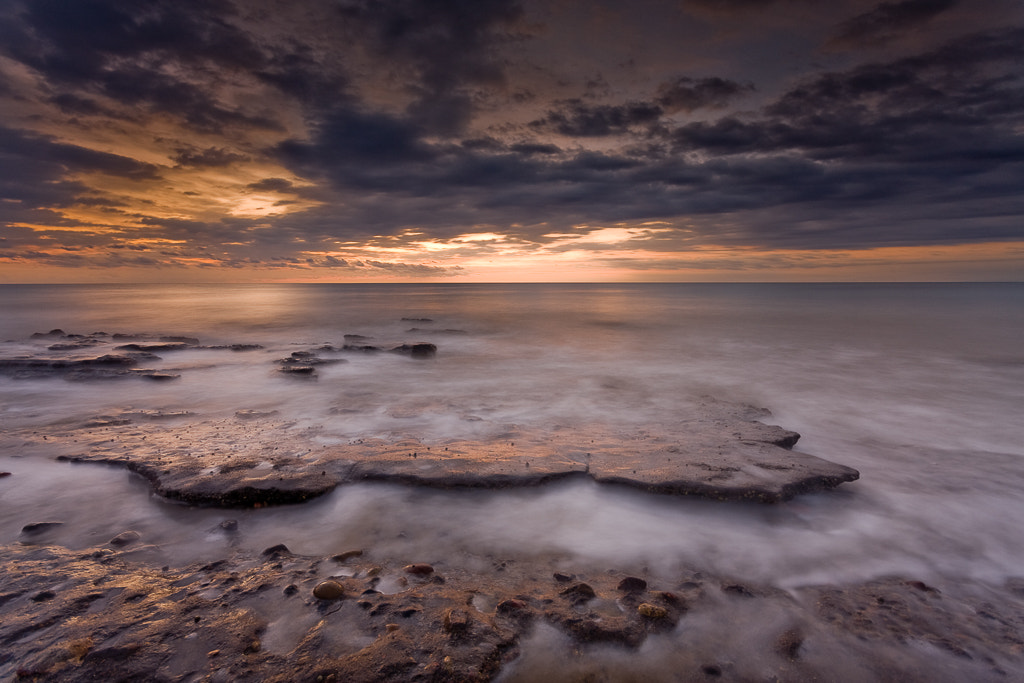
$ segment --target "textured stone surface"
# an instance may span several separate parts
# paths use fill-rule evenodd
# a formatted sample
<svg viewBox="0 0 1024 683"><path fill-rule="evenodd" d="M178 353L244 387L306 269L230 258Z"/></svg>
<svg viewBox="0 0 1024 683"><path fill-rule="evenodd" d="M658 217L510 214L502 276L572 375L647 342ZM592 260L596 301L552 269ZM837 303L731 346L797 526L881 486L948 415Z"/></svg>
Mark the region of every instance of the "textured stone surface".
<svg viewBox="0 0 1024 683"><path fill-rule="evenodd" d="M596 424L541 432L517 430L488 441L455 440L428 444L417 440L364 440L329 446L316 441L319 429L243 414L234 419L210 420L184 413L159 421L129 413L96 416L83 424L49 432L47 444L61 459L122 465L146 478L160 495L193 503L232 507L247 507L301 502L333 490L338 485L361 481L383 481L444 488L495 488L537 485L569 477L590 477L601 483L628 486L658 493L701 496L725 500L782 501L801 493L827 488L859 478L856 470L790 449L799 437L793 432L752 420L766 411L707 399L673 425L623 431ZM80 432L88 427L95 439L83 446Z"/></svg>

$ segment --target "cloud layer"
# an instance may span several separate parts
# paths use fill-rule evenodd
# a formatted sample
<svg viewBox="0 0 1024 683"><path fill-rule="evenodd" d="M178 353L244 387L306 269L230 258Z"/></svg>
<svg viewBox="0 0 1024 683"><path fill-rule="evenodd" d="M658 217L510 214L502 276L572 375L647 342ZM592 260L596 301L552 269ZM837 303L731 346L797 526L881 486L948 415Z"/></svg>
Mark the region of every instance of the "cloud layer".
<svg viewBox="0 0 1024 683"><path fill-rule="evenodd" d="M294 3L164 0L0 0L0 100L6 113L0 131L0 268L143 269L164 272L276 272L343 279L464 277L537 263L615 275L724 268L746 253L878 249L1024 242L1024 11L1009 0L804 3L800 0L764 2L596 3L584 13L576 2L357 0ZM729 258L697 258L722 249L735 251Z"/></svg>

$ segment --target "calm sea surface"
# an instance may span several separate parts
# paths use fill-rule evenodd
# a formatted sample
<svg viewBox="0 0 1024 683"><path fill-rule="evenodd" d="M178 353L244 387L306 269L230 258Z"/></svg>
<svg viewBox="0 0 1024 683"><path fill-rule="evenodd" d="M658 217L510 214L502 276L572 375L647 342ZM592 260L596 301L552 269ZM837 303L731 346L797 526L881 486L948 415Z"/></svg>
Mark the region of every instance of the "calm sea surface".
<svg viewBox="0 0 1024 683"><path fill-rule="evenodd" d="M0 378L0 428L11 430L128 409L189 410L216 418L241 409L278 410L281 416L323 426L326 440L409 435L429 439L489 437L514 424L526 429L598 421L623 426L669 424L690 397L706 395L768 407L775 422L804 435L796 449L859 468L861 481L778 506L733 505L612 490L581 482L522 491L442 492L387 485L351 485L308 505L246 512L189 509L153 498L143 483L122 470L0 454L0 469L17 475L0 481L0 542L15 542L23 524L48 519L65 520L60 542L79 547L103 542L125 527L139 529L181 561L225 553L223 537L208 531L228 515L241 520L242 544L255 550L283 541L296 552L329 553L350 547L373 547L396 556L478 558L540 554L669 572L681 564L787 587L900 573L931 581L1002 581L1024 570L1024 284L644 285L325 285L1 286L0 298L0 358L40 351L29 335L59 327L68 333L116 332L195 336L204 344L258 343L263 350L239 353L199 349L167 353L152 366L182 374L172 382ZM344 335L362 335L380 345L429 340L439 346L436 359L419 362L393 354L348 355L349 363L322 367L317 381L303 382L278 374L274 361L296 350L345 343Z"/></svg>

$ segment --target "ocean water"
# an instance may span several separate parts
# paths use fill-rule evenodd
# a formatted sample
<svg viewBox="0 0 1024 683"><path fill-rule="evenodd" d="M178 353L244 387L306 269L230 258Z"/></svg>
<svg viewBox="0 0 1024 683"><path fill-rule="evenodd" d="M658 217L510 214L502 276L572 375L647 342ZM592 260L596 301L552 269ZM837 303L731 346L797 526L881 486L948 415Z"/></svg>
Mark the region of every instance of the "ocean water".
<svg viewBox="0 0 1024 683"><path fill-rule="evenodd" d="M172 382L0 378L0 427L7 432L130 409L184 410L224 418L241 409L278 410L281 417L323 427L327 442L367 437L486 438L508 430L599 423L626 427L670 424L694 397L709 395L769 408L773 422L802 433L798 449L860 469L861 481L773 506L691 500L606 488L580 481L524 490L436 491L381 484L348 486L306 505L249 511L194 509L156 499L140 479L119 469L56 462L36 452L0 453L0 469L15 474L0 481L0 543L15 542L23 524L50 519L67 521L55 539L75 548L103 542L126 527L138 529L176 561L217 557L230 551L215 525L228 517L240 520L239 544L254 551L284 541L295 553L328 554L353 547L371 548L382 556L438 563L455 556L484 566L493 558L542 557L573 566L638 569L670 577L680 566L790 588L899 574L942 586L970 580L998 586L1024 568L1024 284L257 285L91 286L2 286L0 297L0 358L40 351L29 335L58 327L70 333L114 332L198 337L204 345L258 343L264 349L246 352L200 349L170 352L152 366L182 374ZM277 372L274 361L298 350L345 343L344 335L361 335L382 346L422 340L437 344L437 357L423 362L392 354L347 355L348 363L321 367L316 381L300 381Z"/></svg>

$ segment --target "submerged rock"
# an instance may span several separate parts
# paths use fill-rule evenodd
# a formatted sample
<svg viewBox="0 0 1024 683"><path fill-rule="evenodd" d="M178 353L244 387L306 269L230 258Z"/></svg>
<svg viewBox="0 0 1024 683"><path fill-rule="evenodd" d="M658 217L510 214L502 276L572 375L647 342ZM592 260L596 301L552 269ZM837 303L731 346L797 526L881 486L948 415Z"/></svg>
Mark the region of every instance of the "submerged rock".
<svg viewBox="0 0 1024 683"><path fill-rule="evenodd" d="M412 344L402 344L391 349L390 352L408 356L415 359L422 359L431 358L435 356L437 352L437 346L431 343L420 342Z"/></svg>

